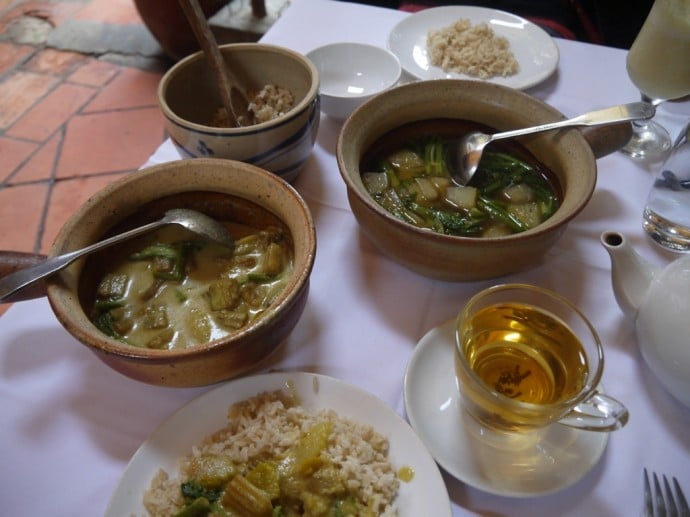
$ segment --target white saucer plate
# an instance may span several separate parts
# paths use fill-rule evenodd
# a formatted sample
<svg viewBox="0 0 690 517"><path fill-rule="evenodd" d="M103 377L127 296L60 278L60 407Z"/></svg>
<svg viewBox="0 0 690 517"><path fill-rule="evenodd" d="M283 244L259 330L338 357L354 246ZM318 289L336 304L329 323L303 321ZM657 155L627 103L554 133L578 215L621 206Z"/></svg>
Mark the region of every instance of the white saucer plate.
<svg viewBox="0 0 690 517"><path fill-rule="evenodd" d="M454 319L428 332L418 343L408 365L404 382L405 405L409 421L440 466L460 481L483 491L504 496L519 497L531 497L544 495L559 491L577 482L597 463L605 449L609 433L583 431L556 424L537 432L522 434L499 433L488 431L466 414L462 408L454 370Z"/></svg>
<svg viewBox="0 0 690 517"><path fill-rule="evenodd" d="M445 71L430 63L427 48L427 36L430 30L442 29L461 19L468 19L472 24L487 23L496 35L504 37L509 41L511 50L520 66L519 72L513 76L489 78L485 81L522 90L532 87L545 80L556 70L559 60L559 51L555 42L547 32L537 25L521 17L503 11L487 8L468 6L443 6L423 10L406 17L394 27L388 37L387 46L399 59L402 67L408 74L422 80L451 78L468 79L478 79L470 76Z"/></svg>
<svg viewBox="0 0 690 517"><path fill-rule="evenodd" d="M410 482L401 481L396 504L400 517L412 517L423 515L451 517L451 508L448 493L437 465L413 430L393 409L371 394L337 379L311 373L291 372L287 373L272 373L243 378L229 382L200 396L169 417L144 443L133 456L112 496L106 511L105 517L117 517L146 514L142 499L143 492L147 489L154 475L160 467L174 476L178 459L190 453L193 446L200 443L204 437L226 426L229 406L263 392L281 389L294 390L304 407L312 409L335 409L340 416L371 425L376 431L389 438L389 459L395 468L410 467L414 474Z"/></svg>

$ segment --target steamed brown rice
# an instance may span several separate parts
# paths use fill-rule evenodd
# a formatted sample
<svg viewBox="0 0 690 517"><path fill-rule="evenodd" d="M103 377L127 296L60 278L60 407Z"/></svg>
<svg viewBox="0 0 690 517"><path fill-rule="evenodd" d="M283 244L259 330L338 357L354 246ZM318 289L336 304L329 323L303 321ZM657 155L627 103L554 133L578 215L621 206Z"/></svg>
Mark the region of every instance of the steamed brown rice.
<svg viewBox="0 0 690 517"><path fill-rule="evenodd" d="M288 112L294 106L294 98L292 93L287 89L274 85L270 84L265 86L255 95L250 100L249 105L249 109L254 115L256 123L259 123L274 119Z"/></svg>
<svg viewBox="0 0 690 517"><path fill-rule="evenodd" d="M249 102L246 110L251 113L254 121L244 120L243 115L240 116L240 124L244 126L266 122L277 118L287 113L294 105L295 100L291 91L285 88L272 84L268 84L257 92L247 92ZM231 127L230 120L227 112L224 107L220 107L214 113L209 125L215 127Z"/></svg>
<svg viewBox="0 0 690 517"><path fill-rule="evenodd" d="M282 391L263 393L231 406L226 427L210 435L192 449L191 454L179 460L177 472L172 474L159 469L144 496L144 505L151 516L171 516L185 506L179 484L189 478L192 458L207 454L220 454L231 457L236 464L248 464L255 460L278 459L282 457L299 442L301 436L314 425L327 420L332 427L324 453L325 459L334 463L344 475L348 491L376 515L392 516L397 514L394 504L399 485L397 475L388 459L388 440L370 426L340 417L332 410L310 410L296 404L296 399Z"/></svg>
<svg viewBox="0 0 690 517"><path fill-rule="evenodd" d="M496 36L491 28L485 23L474 25L467 19L460 19L451 25L442 29L429 31L427 38L427 45L431 63L442 68L446 72L454 72L484 79L499 76L504 77L516 74L519 70L519 65L510 49L510 45L507 38Z"/></svg>

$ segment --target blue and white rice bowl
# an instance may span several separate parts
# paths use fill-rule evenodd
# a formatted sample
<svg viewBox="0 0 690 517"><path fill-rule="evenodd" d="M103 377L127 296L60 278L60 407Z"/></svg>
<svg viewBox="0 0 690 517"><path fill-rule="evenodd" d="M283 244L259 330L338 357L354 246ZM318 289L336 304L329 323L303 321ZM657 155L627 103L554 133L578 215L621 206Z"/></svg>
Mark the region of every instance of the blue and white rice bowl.
<svg viewBox="0 0 690 517"><path fill-rule="evenodd" d="M204 157L231 159L257 165L291 182L295 179L310 155L317 135L320 117L319 84L318 72L312 62L300 54L282 47L260 43L237 43L220 46L221 53L232 71L247 90L258 91L270 84L289 90L294 95L294 104L291 110L272 120L245 127L224 128L209 126L222 104L211 69L202 52L197 52L176 63L161 79L158 89L158 102L164 116L167 133L183 158Z"/></svg>

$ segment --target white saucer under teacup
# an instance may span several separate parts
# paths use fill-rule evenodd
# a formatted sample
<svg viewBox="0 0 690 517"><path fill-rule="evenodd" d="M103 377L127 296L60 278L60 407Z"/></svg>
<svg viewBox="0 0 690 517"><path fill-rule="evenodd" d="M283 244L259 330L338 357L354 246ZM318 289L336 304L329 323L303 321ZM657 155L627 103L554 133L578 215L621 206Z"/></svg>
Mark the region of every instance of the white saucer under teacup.
<svg viewBox="0 0 690 517"><path fill-rule="evenodd" d="M409 421L440 466L457 479L483 491L513 497L530 497L552 493L564 489L581 479L600 459L608 440L608 433L585 431L557 424L530 433L503 433L484 428L463 410L457 385L454 363L456 319L452 320L428 332L418 343L408 365L404 381L405 405Z"/></svg>

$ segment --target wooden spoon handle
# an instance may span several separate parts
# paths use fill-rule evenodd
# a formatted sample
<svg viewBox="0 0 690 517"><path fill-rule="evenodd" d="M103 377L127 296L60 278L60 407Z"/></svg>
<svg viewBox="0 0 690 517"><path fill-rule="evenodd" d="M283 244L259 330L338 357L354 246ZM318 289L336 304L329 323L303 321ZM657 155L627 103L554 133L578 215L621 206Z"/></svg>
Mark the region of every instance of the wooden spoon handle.
<svg viewBox="0 0 690 517"><path fill-rule="evenodd" d="M588 127L580 128L581 132L591 148L594 155L597 159L622 149L628 142L632 136L632 126L630 122L623 122L606 126Z"/></svg>
<svg viewBox="0 0 690 517"><path fill-rule="evenodd" d="M241 102L234 104L232 95L234 89L236 96L240 96L246 107L246 99L242 90L238 87L227 66L218 47L216 40L207 22L204 14L197 0L178 0L205 55L209 61L210 66L217 83L222 103L227 113L230 124L234 127L241 126L240 114L242 116Z"/></svg>

